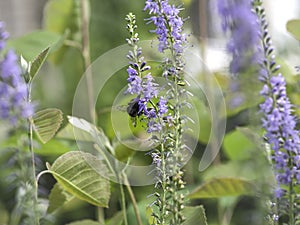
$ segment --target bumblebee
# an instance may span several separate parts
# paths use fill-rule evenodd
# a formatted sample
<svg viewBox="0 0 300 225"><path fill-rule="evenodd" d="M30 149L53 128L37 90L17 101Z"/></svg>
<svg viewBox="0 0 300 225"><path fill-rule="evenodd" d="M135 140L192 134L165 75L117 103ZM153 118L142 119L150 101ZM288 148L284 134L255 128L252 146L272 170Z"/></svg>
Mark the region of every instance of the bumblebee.
<svg viewBox="0 0 300 225"><path fill-rule="evenodd" d="M142 111L140 111L139 103L139 99L132 99L131 102L128 103L127 112L130 115L128 116L135 117L140 116L142 113Z"/></svg>

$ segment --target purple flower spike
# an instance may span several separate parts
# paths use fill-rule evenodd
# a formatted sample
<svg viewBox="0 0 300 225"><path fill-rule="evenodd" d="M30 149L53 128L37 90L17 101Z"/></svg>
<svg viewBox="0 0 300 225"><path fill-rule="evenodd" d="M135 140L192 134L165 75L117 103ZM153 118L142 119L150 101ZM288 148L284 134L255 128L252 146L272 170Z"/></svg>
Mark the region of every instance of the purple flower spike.
<svg viewBox="0 0 300 225"><path fill-rule="evenodd" d="M179 15L180 9L175 6L169 4L168 0L154 1L156 0L147 0L144 9L145 11L148 10L150 15L153 15L147 20L155 25L156 29L152 31L158 36L159 44L158 49L161 53L172 47L177 54L183 52L183 47L186 42L186 36L182 32L183 20ZM170 44L169 38L171 38L172 42Z"/></svg>
<svg viewBox="0 0 300 225"><path fill-rule="evenodd" d="M0 118L3 119L8 120L14 125L16 125L19 119L26 119L33 115L34 111L34 107L33 104L28 102L28 87L21 73L21 69L18 64L18 58L14 51L9 50L0 61ZM5 42L9 35L4 29L4 23L0 21L0 52L4 47L6 43Z"/></svg>
<svg viewBox="0 0 300 225"><path fill-rule="evenodd" d="M251 0L218 0L218 11L220 15L222 22L222 28L224 32L230 32L231 36L229 41L227 44L227 49L228 53L232 55L232 60L230 64L230 72L235 75L242 71L252 63L256 63L258 59L258 55L259 51L257 46L259 42L259 25L257 21L257 17L252 11L251 4Z"/></svg>

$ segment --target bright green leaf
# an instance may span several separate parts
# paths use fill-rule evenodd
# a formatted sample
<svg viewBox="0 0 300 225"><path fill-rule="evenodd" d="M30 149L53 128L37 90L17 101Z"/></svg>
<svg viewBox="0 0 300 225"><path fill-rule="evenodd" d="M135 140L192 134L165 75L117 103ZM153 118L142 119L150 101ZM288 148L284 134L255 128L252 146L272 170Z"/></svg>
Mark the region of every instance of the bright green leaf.
<svg viewBox="0 0 300 225"><path fill-rule="evenodd" d="M76 1L70 0L52 0L48 1L45 7L44 18L44 27L48 30L59 33L64 33L66 29L70 29L73 31L78 30L79 15L79 11L78 10L75 14L76 9L75 7Z"/></svg>
<svg viewBox="0 0 300 225"><path fill-rule="evenodd" d="M251 154L253 153L253 149L257 148L256 147L256 144L250 141L241 131L237 130L234 131L227 134L226 135L223 142L223 148L226 155L226 156L232 160L241 160L248 159Z"/></svg>
<svg viewBox="0 0 300 225"><path fill-rule="evenodd" d="M286 27L287 31L295 38L299 41L300 41L300 20L298 19L293 19L295 20L291 20L287 22Z"/></svg>
<svg viewBox="0 0 300 225"><path fill-rule="evenodd" d="M109 181L100 175L100 171L103 172L108 171L105 165L102 161L91 154L79 151L73 151L65 154L59 157L53 164L50 168L50 171L61 186L67 191L72 194L76 197L91 204L98 206L104 207L108 207L108 203L110 196L110 185Z"/></svg>
<svg viewBox="0 0 300 225"><path fill-rule="evenodd" d="M146 209L146 215L148 222L148 224L155 224L155 217L151 216L153 215L153 211L151 207L147 206Z"/></svg>
<svg viewBox="0 0 300 225"><path fill-rule="evenodd" d="M215 178L203 184L194 190L189 196L191 198L216 198L228 196L250 195L254 193L255 188L253 184L249 181L237 178Z"/></svg>
<svg viewBox="0 0 300 225"><path fill-rule="evenodd" d="M101 223L96 221L90 220L80 220L82 221L78 221L66 224L67 225L105 225Z"/></svg>
<svg viewBox="0 0 300 225"><path fill-rule="evenodd" d="M33 118L34 128L35 131L40 140L44 143L48 142L55 134L59 128L61 124L63 119L61 110L53 108L48 108L50 109L46 109L36 112Z"/></svg>
<svg viewBox="0 0 300 225"><path fill-rule="evenodd" d="M183 224L184 225L208 225L207 223L207 219L205 213L204 207L202 206L198 206L194 207L185 207L183 213L186 219Z"/></svg>
<svg viewBox="0 0 300 225"><path fill-rule="evenodd" d="M58 156L63 154L69 151L71 147L67 144L61 141L54 139L52 139L45 144L38 142L34 148L34 152L39 155L46 156Z"/></svg>
<svg viewBox="0 0 300 225"><path fill-rule="evenodd" d="M56 183L52 189L49 196L49 200L48 213L52 213L53 212L64 205L64 204L69 201L74 197L71 195L62 188L59 184L60 183Z"/></svg>
<svg viewBox="0 0 300 225"><path fill-rule="evenodd" d="M111 144L109 139L107 137L102 129L97 127L96 126L81 118L74 117L70 116L68 116L69 123L73 126L67 126L66 130L63 131L63 133L59 134L59 137L64 138L76 140L76 141L89 142L95 143L94 147L101 155L102 156L111 172L115 172L107 156L108 151L115 156L115 150Z"/></svg>
<svg viewBox="0 0 300 225"><path fill-rule="evenodd" d="M31 63L30 66L29 73L32 79L35 75L36 75L41 67L45 61L46 57L47 58L49 51L50 48L48 47L42 51Z"/></svg>
<svg viewBox="0 0 300 225"><path fill-rule="evenodd" d="M44 29L49 31L58 33L64 36L64 40L68 40L68 44L79 49L81 44L80 43L81 39L80 30L80 9L78 5L80 1L68 0L51 0L46 3L44 14ZM60 63L63 56L68 48L69 47L65 46L50 57L50 60L55 63Z"/></svg>

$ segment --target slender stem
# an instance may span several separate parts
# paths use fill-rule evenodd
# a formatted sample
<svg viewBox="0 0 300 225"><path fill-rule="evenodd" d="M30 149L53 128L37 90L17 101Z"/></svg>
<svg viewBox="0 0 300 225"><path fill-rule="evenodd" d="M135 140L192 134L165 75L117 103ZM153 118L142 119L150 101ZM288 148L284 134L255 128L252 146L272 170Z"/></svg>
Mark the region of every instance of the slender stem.
<svg viewBox="0 0 300 225"><path fill-rule="evenodd" d="M87 90L89 107L89 111L92 122L96 122L96 116L94 108L94 96L93 83L92 74L91 70L87 70L91 63L90 54L90 46L89 27L89 23L90 19L89 16L90 4L89 0L82 0L80 1L81 7L81 18L82 24L81 28L82 42L82 54L84 61L84 67L86 74Z"/></svg>
<svg viewBox="0 0 300 225"><path fill-rule="evenodd" d="M293 180L292 180L289 185L289 225L295 225L294 208L294 195L293 191L294 193L293 186Z"/></svg>
<svg viewBox="0 0 300 225"><path fill-rule="evenodd" d="M165 217L167 216L166 211L166 192L167 194L166 181L167 177L166 172L166 167L165 152L165 148L163 142L161 145L161 152L162 174L162 191L161 206L162 206L161 211L161 215L162 219L161 224L165 224L166 222L166 221ZM162 137L161 140L163 140Z"/></svg>
<svg viewBox="0 0 300 225"><path fill-rule="evenodd" d="M120 187L121 199L122 209L124 221L125 225L128 225L128 222L126 208L126 202L124 190L123 185L124 184L120 183Z"/></svg>
<svg viewBox="0 0 300 225"><path fill-rule="evenodd" d="M38 207L38 185L36 177L36 173L35 160L33 145L33 121L31 117L28 120L28 144L29 150L31 154L32 173L33 193L34 191L33 207L35 218L35 224L38 225L39 225L39 216L37 211ZM28 88L28 101L31 102L31 84L29 81Z"/></svg>
<svg viewBox="0 0 300 225"><path fill-rule="evenodd" d="M125 184L125 185L130 196L133 206L137 221L138 225L142 225L142 222L139 211L135 197L130 185L126 174L124 173L123 172L123 176Z"/></svg>
<svg viewBox="0 0 300 225"><path fill-rule="evenodd" d="M105 223L104 216L103 208L99 207L97 207L97 216L98 222L102 225L106 224Z"/></svg>

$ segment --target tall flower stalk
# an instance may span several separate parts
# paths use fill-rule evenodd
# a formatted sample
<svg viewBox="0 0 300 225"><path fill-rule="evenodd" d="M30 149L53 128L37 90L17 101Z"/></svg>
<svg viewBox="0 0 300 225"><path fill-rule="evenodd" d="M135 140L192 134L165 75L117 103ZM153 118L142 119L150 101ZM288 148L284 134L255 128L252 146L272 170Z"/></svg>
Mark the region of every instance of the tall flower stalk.
<svg viewBox="0 0 300 225"><path fill-rule="evenodd" d="M127 18L129 31L131 36L127 41L129 45L133 47L133 51L129 52L128 57L130 64L127 71L129 76L127 93L138 95L128 104L128 112L131 117L140 117L147 121L147 131L152 134L153 140L157 143L157 147L150 152L155 168L156 182L155 186L157 190L154 194L156 199L153 203L153 224L182 224L185 219L182 212L184 208L184 195L182 191L184 187L183 174L182 168L188 147L185 145L183 135L188 118L183 115L182 110L186 107L187 92L184 88L185 83L183 75L184 63L183 58L184 46L186 42L186 35L182 33L183 20L179 15L181 9L174 5L169 4L168 0L159 0L155 1L147 1L144 10L149 12L150 16L148 22L154 24L155 28L152 32L156 34L159 42L158 47L158 51L165 54L169 52L162 62L162 67L163 71L162 76L166 79L167 85L160 87L155 83L151 73L145 71L151 70L142 57L142 50L138 46L138 35L135 31L136 27L135 18L129 15Z"/></svg>
<svg viewBox="0 0 300 225"><path fill-rule="evenodd" d="M293 106L290 101L286 91L286 80L279 71L280 66L276 62L271 37L268 31L268 26L264 9L261 0L255 0L253 3L257 16L258 16L261 29L261 38L263 58L261 63L261 67L259 79L263 83L263 87L260 93L264 98L264 102L259 106L263 114L262 125L266 132L265 137L271 149L271 159L275 175L277 186L274 194L277 201L278 215L273 216L274 223L281 222L286 222L284 218L288 217L288 224L293 225L297 222L296 216L299 212L299 197L296 193L295 187L300 183L300 143L299 132L296 128L296 119L293 113Z"/></svg>
<svg viewBox="0 0 300 225"><path fill-rule="evenodd" d="M162 187L163 195L166 199L165 205L166 213L170 214L169 218L169 224L182 224L185 219L183 213L185 196L182 191L186 185L183 179L183 173L182 168L186 152L189 148L185 145L183 135L188 118L182 112L186 105L187 97L187 93L184 87L185 83L184 76L184 65L183 54L186 42L186 36L183 32L183 20L178 13L183 9L173 4L170 4L168 0L147 0L144 9L148 11L150 15L149 22L154 24L155 28L152 32L156 34L159 42L158 46L158 50L166 55L162 65L163 71L163 76L167 80L168 86L164 99L168 102L169 111L167 117L168 121L162 121L165 129L162 133L161 138L165 148L159 152L155 153L154 158L157 162L158 157L166 162L160 166L161 170L166 172L166 176L157 183ZM160 208L164 207L158 197L157 204ZM163 224L168 220L164 220L161 224ZM162 217L166 217L164 214Z"/></svg>
<svg viewBox="0 0 300 225"><path fill-rule="evenodd" d="M10 35L5 30L4 22L0 22L0 119L7 121L9 121L13 128L18 128L27 121L28 123L28 144L31 157L32 176L27 178L27 183L22 183L22 187L18 187L25 193L19 199L15 210L21 210L25 217L22 223L27 224L39 224L38 205L37 207L38 201L37 192L38 192L35 173L35 163L33 149L33 142L32 138L33 134L33 130L32 117L34 113L34 104L32 103L30 94L31 90L31 82L30 78L26 79L18 62L18 57L12 49L5 52L6 41ZM16 218L12 218L12 224L21 222L21 216L17 214ZM24 153L24 158L22 162L24 168L27 168L26 156ZM24 207L24 204L29 204L31 207Z"/></svg>

